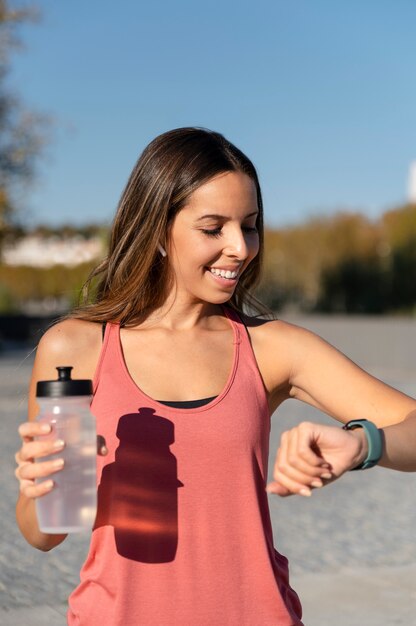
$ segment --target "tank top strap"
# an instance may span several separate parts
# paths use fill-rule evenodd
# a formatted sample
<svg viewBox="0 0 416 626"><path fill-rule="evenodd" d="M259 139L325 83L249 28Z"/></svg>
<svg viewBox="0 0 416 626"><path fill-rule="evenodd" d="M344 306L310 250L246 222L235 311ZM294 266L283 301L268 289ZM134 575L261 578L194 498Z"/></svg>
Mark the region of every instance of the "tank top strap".
<svg viewBox="0 0 416 626"><path fill-rule="evenodd" d="M260 372L258 366L256 357L253 349L249 332L247 327L244 323L238 312L231 308L223 305L223 310L225 315L230 321L234 328L234 335L237 339L233 342L240 344L239 348L243 363L250 364L250 366L260 377ZM263 383L261 385L263 389Z"/></svg>
<svg viewBox="0 0 416 626"><path fill-rule="evenodd" d="M117 356L118 331L119 323L106 322L101 349L101 350L94 375L93 382L93 394L95 394L99 384L104 361L107 357L107 353L113 361Z"/></svg>
<svg viewBox="0 0 416 626"><path fill-rule="evenodd" d="M234 330L234 344L239 344L243 349L249 347L251 352L251 345L247 328L246 327L239 314L233 309L227 306L223 306L223 311L228 320L230 321L233 326Z"/></svg>

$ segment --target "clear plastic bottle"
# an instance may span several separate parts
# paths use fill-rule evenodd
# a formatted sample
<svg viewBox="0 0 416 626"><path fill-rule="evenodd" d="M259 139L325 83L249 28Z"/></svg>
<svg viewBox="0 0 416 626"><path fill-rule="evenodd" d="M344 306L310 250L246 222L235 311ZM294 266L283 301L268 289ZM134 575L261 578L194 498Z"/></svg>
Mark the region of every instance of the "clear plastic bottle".
<svg viewBox="0 0 416 626"><path fill-rule="evenodd" d="M39 462L61 458L65 459L63 469L51 476L54 482L54 487L49 493L36 499L36 509L40 530L46 533L59 534L91 530L95 520L97 503L96 466L96 429L95 420L89 409L92 393L92 380L71 380L71 367L57 367L59 379L51 381L39 381L37 385L37 399L40 409L37 421L49 423L52 428L50 434L40 437L41 440L64 440L65 448L50 456L39 458Z"/></svg>

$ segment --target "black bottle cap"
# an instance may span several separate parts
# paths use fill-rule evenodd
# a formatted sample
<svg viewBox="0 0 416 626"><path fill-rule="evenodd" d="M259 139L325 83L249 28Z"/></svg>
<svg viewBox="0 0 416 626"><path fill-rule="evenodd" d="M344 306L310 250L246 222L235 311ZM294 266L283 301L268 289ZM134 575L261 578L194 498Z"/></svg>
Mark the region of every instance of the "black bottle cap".
<svg viewBox="0 0 416 626"><path fill-rule="evenodd" d="M56 368L58 371L58 380L40 381L37 384L36 397L46 397L55 398L69 396L87 396L92 395L93 391L92 386L92 381L87 379L71 379L71 371L73 368L69 366L61 366Z"/></svg>

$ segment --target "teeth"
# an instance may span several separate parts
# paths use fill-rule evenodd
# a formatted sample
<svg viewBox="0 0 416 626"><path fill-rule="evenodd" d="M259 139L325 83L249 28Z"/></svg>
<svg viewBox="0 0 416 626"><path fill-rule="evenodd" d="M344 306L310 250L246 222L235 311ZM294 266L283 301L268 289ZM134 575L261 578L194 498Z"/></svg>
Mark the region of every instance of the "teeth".
<svg viewBox="0 0 416 626"><path fill-rule="evenodd" d="M215 268L210 268L211 273L215 275L220 276L224 278L233 279L237 277L238 271L222 270Z"/></svg>

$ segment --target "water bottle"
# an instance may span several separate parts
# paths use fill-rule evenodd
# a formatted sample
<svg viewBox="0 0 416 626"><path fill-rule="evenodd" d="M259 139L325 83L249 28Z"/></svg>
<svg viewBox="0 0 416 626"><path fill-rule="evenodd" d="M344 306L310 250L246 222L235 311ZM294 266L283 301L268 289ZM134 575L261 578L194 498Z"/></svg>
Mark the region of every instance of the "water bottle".
<svg viewBox="0 0 416 626"><path fill-rule="evenodd" d="M36 510L40 530L45 533L60 534L91 530L95 520L97 504L96 465L96 452L97 448L95 419L91 413L89 407L92 395L92 381L71 379L71 367L58 367L58 380L38 381L36 395L40 410L37 421L50 424L51 432L38 439L52 441L60 439L65 443L65 448L52 455L40 458L39 462L61 458L65 459L63 469L49 477L54 481L54 488L45 495L36 499Z"/></svg>

